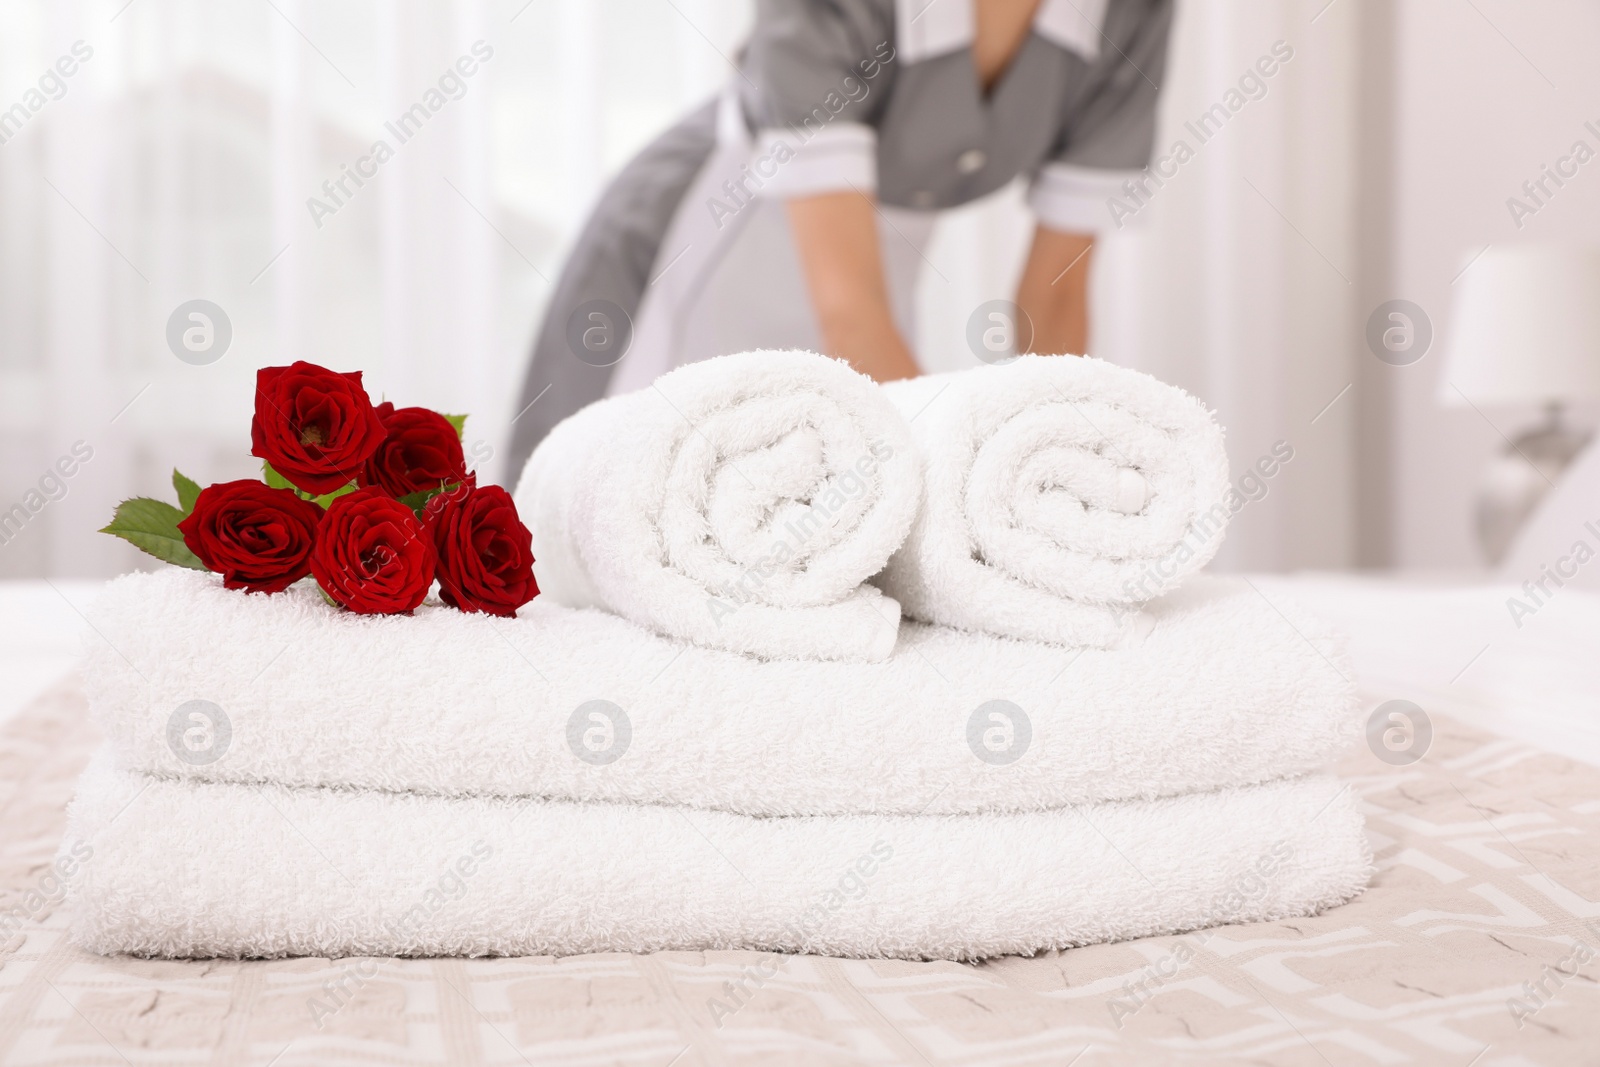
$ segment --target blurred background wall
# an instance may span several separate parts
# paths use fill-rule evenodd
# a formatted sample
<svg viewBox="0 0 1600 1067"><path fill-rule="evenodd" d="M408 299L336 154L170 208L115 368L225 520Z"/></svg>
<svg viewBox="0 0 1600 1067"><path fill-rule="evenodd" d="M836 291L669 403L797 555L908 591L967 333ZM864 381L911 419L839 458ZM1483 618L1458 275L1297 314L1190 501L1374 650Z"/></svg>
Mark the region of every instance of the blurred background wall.
<svg viewBox="0 0 1600 1067"><path fill-rule="evenodd" d="M1394 44L1389 74L1393 95L1387 162L1388 240L1375 249L1371 271L1381 293L1414 301L1427 310L1448 346L1448 308L1460 278L1484 249L1522 241L1600 241L1600 160L1589 162L1539 208L1515 221L1506 201L1515 197L1531 205L1523 186L1572 150L1579 139L1599 151L1600 127L1600 5L1562 0L1544 3L1407 1L1385 15ZM1438 405L1439 363L1429 358L1388 378L1386 408L1389 486L1382 530L1382 558L1407 567L1464 562L1476 558L1467 510L1485 459L1534 416L1527 410L1448 410ZM1593 408L1577 413L1586 426L1596 422Z"/></svg>
<svg viewBox="0 0 1600 1067"><path fill-rule="evenodd" d="M80 441L94 454L0 551L0 576L103 576L141 564L134 550L95 532L122 496L163 493L173 465L203 482L254 474L247 437L255 368L302 358L364 372L374 395L472 414L466 437L479 451L501 447L531 336L568 244L606 178L675 117L722 85L751 15L748 0L10 0L0 5L0 109L26 106L0 129L0 507L9 508ZM1513 219L1506 200L1600 122L1600 9L1579 0L1181 0L1156 154L1185 141L1193 155L1095 253L1093 353L1181 383L1219 410L1236 474L1284 442L1295 456L1237 518L1219 564L1230 569L1385 567L1461 569L1479 565L1469 515L1480 469L1526 412L1443 409L1436 400L1454 282L1486 246L1535 237L1600 238L1600 161L1588 165L1532 217ZM919 294L923 362L930 370L967 366L965 318L982 301L1011 294L1031 224L1013 188L942 221ZM1373 309L1396 298L1420 305L1434 329L1430 351L1408 367L1379 363L1365 341ZM203 366L180 361L167 340L175 310L197 298L220 307L233 334L223 357ZM1293 53L1203 142L1188 126L1240 84L1242 74L1275 49ZM402 142L386 128L432 89L446 102ZM377 172L336 196L324 189L352 168ZM362 164L379 138L394 147L393 158ZM474 73L440 83L464 56Z"/></svg>

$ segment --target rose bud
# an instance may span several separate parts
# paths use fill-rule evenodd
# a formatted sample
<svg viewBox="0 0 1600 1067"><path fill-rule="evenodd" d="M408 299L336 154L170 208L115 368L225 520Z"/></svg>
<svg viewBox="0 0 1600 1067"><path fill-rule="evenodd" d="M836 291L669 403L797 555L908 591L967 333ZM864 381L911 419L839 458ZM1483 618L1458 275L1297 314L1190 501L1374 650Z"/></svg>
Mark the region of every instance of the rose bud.
<svg viewBox="0 0 1600 1067"><path fill-rule="evenodd" d="M454 426L440 414L423 407L396 408L387 401L376 408L387 434L379 447L366 462L358 480L362 486L375 486L396 497L403 497L416 492L436 489L449 484L475 484L475 477L467 472L460 436Z"/></svg>
<svg viewBox="0 0 1600 1067"><path fill-rule="evenodd" d="M362 614L406 614L416 608L426 596L434 579L436 559L431 538L412 510L378 489L367 487L333 499L318 530L311 556L311 571L326 594L348 610Z"/></svg>
<svg viewBox="0 0 1600 1067"><path fill-rule="evenodd" d="M269 462L283 477L308 494L330 493L354 479L385 437L384 427L361 383L361 372L337 373L300 360L287 367L264 368L258 372L255 411L252 423L252 454Z"/></svg>
<svg viewBox="0 0 1600 1067"><path fill-rule="evenodd" d="M215 484L201 489L191 514L177 524L187 546L209 569L222 574L226 588L269 593L278 592L308 574L316 530L323 514L321 508L286 489L272 488L257 480L241 480Z"/></svg>
<svg viewBox="0 0 1600 1067"><path fill-rule="evenodd" d="M445 493L430 499L425 515L437 556L441 599L465 611L510 616L539 593L532 570L533 560L530 531L521 522L511 495L499 486L486 486Z"/></svg>

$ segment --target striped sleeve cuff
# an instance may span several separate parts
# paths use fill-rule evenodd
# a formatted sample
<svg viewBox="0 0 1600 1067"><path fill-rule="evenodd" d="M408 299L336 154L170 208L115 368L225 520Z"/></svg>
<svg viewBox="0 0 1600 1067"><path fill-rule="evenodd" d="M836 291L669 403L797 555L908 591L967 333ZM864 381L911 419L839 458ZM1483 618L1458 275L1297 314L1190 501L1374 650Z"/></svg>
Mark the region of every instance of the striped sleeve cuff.
<svg viewBox="0 0 1600 1067"><path fill-rule="evenodd" d="M1122 228L1132 216L1123 187L1127 181L1140 179L1144 172L1137 169L1107 169L1086 167L1063 163L1049 163L1042 168L1034 179L1028 195L1028 202L1038 221L1047 228L1063 232L1100 234Z"/></svg>
<svg viewBox="0 0 1600 1067"><path fill-rule="evenodd" d="M750 168L764 197L790 198L850 190L873 194L877 186L876 155L876 133L871 127L860 123L834 122L820 127L815 125L759 131Z"/></svg>

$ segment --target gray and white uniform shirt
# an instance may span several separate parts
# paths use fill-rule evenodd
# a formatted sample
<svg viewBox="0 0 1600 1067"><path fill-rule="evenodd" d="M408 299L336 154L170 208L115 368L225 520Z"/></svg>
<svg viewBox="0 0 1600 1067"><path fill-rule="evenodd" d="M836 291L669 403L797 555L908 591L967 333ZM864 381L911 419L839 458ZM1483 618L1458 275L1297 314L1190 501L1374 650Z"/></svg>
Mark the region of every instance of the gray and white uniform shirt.
<svg viewBox="0 0 1600 1067"><path fill-rule="evenodd" d="M1027 177L1029 204L1041 225L1064 232L1095 233L1112 223L1105 202L1149 163L1171 19L1171 0L1041 0L1030 33L987 94L973 62L974 0L758 0L754 28L725 93L680 121L632 160L603 193L568 259L538 336L519 408L540 398L517 419L508 474L517 477L525 458L555 423L596 398L642 387L679 364L751 348L823 347L782 205L789 198L850 190L874 194L880 205L881 245L894 319L911 341L912 290L935 215Z"/></svg>

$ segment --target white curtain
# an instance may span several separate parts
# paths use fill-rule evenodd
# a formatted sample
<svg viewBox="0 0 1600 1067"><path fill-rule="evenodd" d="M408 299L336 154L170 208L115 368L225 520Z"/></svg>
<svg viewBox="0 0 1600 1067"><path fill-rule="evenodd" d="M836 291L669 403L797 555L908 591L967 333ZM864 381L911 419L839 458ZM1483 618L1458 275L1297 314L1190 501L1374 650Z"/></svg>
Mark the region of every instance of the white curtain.
<svg viewBox="0 0 1600 1067"><path fill-rule="evenodd" d="M168 495L172 466L204 482L255 474L247 440L255 369L299 358L365 372L373 394L472 415L466 435L480 456L501 448L530 338L566 247L605 179L652 136L723 83L750 16L749 0L134 0L20 0L0 7L0 93L33 84L80 40L94 53L0 148L0 507L44 501L0 547L0 575L109 575L142 563L142 556L96 531L124 495ZM1349 394L1318 415L1350 379L1352 4L1308 5L1279 0L1193 0L1181 9L1159 143L1166 146L1280 39L1295 55L1095 258L1095 353L1184 384L1219 409L1237 473L1284 439L1296 457L1236 519L1223 563L1261 568L1344 563L1351 553L1352 408ZM966 365L965 312L1012 290L1031 226L1014 189L951 215L940 227L920 289L919 334L929 368ZM167 346L168 316L194 298L220 305L233 327L229 351L209 366L182 363ZM386 127L423 99L478 41L493 52L403 144ZM307 206L382 140L394 154L317 221ZM68 479L46 475L78 440L95 451Z"/></svg>
<svg viewBox="0 0 1600 1067"><path fill-rule="evenodd" d="M113 574L148 562L134 550L96 531L126 495L170 495L174 465L203 482L255 475L248 439L255 369L300 358L364 373L374 395L470 414L466 438L492 478L532 333L565 249L606 176L673 119L716 89L749 21L748 3L717 0L134 0L17 0L0 7L0 93L31 86L80 40L93 53L50 100L0 144L0 516L21 503L28 515L0 528L0 576ZM167 346L167 319L182 302L212 300L231 321L232 345L216 363L184 364ZM491 51L404 144L388 129L479 44ZM354 169L380 139L394 150L371 179L333 200L322 186ZM61 481L46 472L82 440L94 457ZM337 209L314 220L311 197Z"/></svg>

